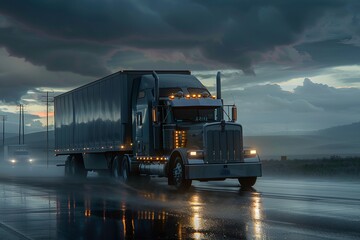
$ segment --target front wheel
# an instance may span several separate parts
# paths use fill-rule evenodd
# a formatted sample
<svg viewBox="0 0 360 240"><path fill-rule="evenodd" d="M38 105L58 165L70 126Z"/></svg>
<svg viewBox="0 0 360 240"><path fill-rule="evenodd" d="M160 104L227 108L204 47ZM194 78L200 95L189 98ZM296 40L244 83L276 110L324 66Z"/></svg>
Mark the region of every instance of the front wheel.
<svg viewBox="0 0 360 240"><path fill-rule="evenodd" d="M256 182L257 178L258 177L240 177L242 178L238 178L239 184L240 182L241 187L248 188L254 186Z"/></svg>
<svg viewBox="0 0 360 240"><path fill-rule="evenodd" d="M176 157L172 168L171 171L172 176L175 187L179 190L187 190L191 187L192 181L193 180L185 179L185 169L180 157Z"/></svg>

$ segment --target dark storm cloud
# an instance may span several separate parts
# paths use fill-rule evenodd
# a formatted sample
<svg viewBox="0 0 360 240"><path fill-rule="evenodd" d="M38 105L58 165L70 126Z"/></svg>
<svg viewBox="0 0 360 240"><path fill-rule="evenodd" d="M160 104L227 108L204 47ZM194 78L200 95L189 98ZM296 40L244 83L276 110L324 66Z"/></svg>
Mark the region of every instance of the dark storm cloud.
<svg viewBox="0 0 360 240"><path fill-rule="evenodd" d="M360 89L354 88L336 88L323 84L314 83L310 79L305 78L302 86L295 87L294 92L291 92L282 90L280 86L276 84L257 85L240 90L231 90L225 91L225 95L229 96L227 100L231 102L235 99L241 99L239 106L249 105L249 112L254 111L277 111L286 109L290 112L305 112L324 111L336 113L355 111L359 113L358 107L360 103Z"/></svg>
<svg viewBox="0 0 360 240"><path fill-rule="evenodd" d="M51 38L45 35L40 34L13 27L0 28L0 46L4 46L11 55L23 57L28 61L36 65L46 66L47 70L58 71L69 71L79 73L85 75L98 76L110 73L105 67L100 56L107 52L107 48L94 44L86 43L75 41L70 42L68 41Z"/></svg>
<svg viewBox="0 0 360 240"><path fill-rule="evenodd" d="M346 43L346 39L339 39L335 40L329 40L302 44L296 47L299 51L306 52L312 56L313 64L317 64L320 67L336 66L345 65L360 64L360 47L355 45L349 44Z"/></svg>
<svg viewBox="0 0 360 240"><path fill-rule="evenodd" d="M80 68L87 68L79 63L85 59L92 61L91 66L97 65L99 69L93 68L92 75L106 73L106 66L100 60L96 61L94 54L97 53L100 59L108 55L109 51L98 53L95 48L80 52L76 50L83 42L95 42L115 49L128 48L133 48L140 52L150 49L154 50L183 51L187 61L195 60L204 65L220 67L241 69L247 74L254 74L254 64L263 61L264 54L273 51L278 47L293 45L301 41L302 35L306 29L314 27L319 20L329 12L345 8L351 1L332 0L278 1L199 1L192 0L176 1L155 0L151 1L99 1L91 0L65 1L14 0L0 2L0 13L6 16L9 20L33 32L49 36L43 41L56 42L60 39L70 41L65 47L61 45L56 48L64 54L63 59L67 58L71 52L77 55L78 67L74 67L70 62L60 60L56 63L30 58L25 50L16 52L17 56L24 57L38 64L42 64L53 70L64 69L82 74L87 71ZM16 48L15 43L8 42L3 45L8 48ZM24 41L31 40L24 34ZM74 51L68 46L72 44ZM197 49L197 54L191 54Z"/></svg>
<svg viewBox="0 0 360 240"><path fill-rule="evenodd" d="M280 86L275 84L259 85L246 88L242 90L231 90L225 91L223 95L226 104L231 104L236 103L238 111L239 121L244 127L244 133L248 135L255 134L266 134L281 131L294 131L304 129L312 130L350 123L357 121L360 117L360 111L358 106L360 105L360 90L353 88L334 88L327 85L314 83L309 79L304 79L303 85L298 87L292 92L282 90Z"/></svg>
<svg viewBox="0 0 360 240"><path fill-rule="evenodd" d="M20 99L28 90L32 90L43 87L52 88L66 88L79 86L95 79L93 78L67 72L50 72L42 67L35 66L21 59L9 56L5 50L0 48L0 101L12 102L13 103L18 103Z"/></svg>
<svg viewBox="0 0 360 240"><path fill-rule="evenodd" d="M111 68L116 69L167 69L178 70L195 69L206 70L204 66L199 64L187 62L182 57L182 60L178 59L175 61L168 61L172 59L169 56L168 60L164 59L151 58L151 56L147 56L141 52L135 51L117 51L107 63Z"/></svg>

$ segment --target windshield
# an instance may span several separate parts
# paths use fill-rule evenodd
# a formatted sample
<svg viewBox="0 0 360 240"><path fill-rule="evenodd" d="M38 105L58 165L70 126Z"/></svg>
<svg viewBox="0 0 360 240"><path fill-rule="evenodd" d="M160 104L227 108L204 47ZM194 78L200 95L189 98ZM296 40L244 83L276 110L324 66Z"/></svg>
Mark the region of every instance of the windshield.
<svg viewBox="0 0 360 240"><path fill-rule="evenodd" d="M210 107L202 108L187 108L181 107L179 108L173 108L173 112L174 120L177 122L208 122L215 121L216 112L214 107L208 108Z"/></svg>
<svg viewBox="0 0 360 240"><path fill-rule="evenodd" d="M28 152L26 151L15 151L14 154L17 155L28 155Z"/></svg>

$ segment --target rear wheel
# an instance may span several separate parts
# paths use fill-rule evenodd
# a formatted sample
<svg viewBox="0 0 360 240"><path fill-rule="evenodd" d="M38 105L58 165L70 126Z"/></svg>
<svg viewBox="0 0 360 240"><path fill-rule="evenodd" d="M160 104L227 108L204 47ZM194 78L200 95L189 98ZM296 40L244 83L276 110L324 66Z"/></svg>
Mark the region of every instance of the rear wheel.
<svg viewBox="0 0 360 240"><path fill-rule="evenodd" d="M87 174L87 170L86 170L84 165L83 160L81 157L74 155L73 156L69 156L65 163L65 174L66 176L75 177L86 178Z"/></svg>
<svg viewBox="0 0 360 240"><path fill-rule="evenodd" d="M128 182L129 181L130 171L129 165L128 158L125 156L122 161L121 174L122 172L121 176L121 180L124 182Z"/></svg>
<svg viewBox="0 0 360 240"><path fill-rule="evenodd" d="M65 177L67 177L71 176L70 170L70 166L71 156L68 156L66 161L65 162L65 166L64 173Z"/></svg>
<svg viewBox="0 0 360 240"><path fill-rule="evenodd" d="M111 171L112 177L115 179L120 179L121 173L120 157L119 156L115 156L112 162L112 166Z"/></svg>
<svg viewBox="0 0 360 240"><path fill-rule="evenodd" d="M258 177L241 177L243 178L238 178L238 180L242 188L243 187L248 188L254 186L256 182L257 178Z"/></svg>
<svg viewBox="0 0 360 240"><path fill-rule="evenodd" d="M187 190L191 187L192 181L192 180L185 179L185 169L181 159L181 157L177 156L175 159L173 166L171 170L172 178L173 178L173 182L175 186L178 190Z"/></svg>

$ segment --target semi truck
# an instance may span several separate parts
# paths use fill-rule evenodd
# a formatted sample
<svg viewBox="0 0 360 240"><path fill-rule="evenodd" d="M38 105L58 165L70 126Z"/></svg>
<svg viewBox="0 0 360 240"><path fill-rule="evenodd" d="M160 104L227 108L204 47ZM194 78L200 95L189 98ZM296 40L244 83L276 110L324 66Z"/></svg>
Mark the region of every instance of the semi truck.
<svg viewBox="0 0 360 240"><path fill-rule="evenodd" d="M20 145L5 145L4 148L4 158L5 162L6 162L13 166L18 166L29 165L33 164L33 159L29 156L28 146L23 144L18 144Z"/></svg>
<svg viewBox="0 0 360 240"><path fill-rule="evenodd" d="M55 155L68 155L65 164L65 175L72 177L86 177L88 171L95 171L100 174L109 173L115 178L126 181L139 175L147 175L167 178L168 184L174 186L179 190L187 190L191 185L193 180L206 181L232 179L237 179L242 187L251 187L262 174L261 163L255 151L243 148L243 127L237 123L237 110L235 105L226 108L221 97L221 76L219 71L216 77L216 95L212 95L206 87L189 71L147 71L123 70L62 94L54 98L55 114Z"/></svg>

